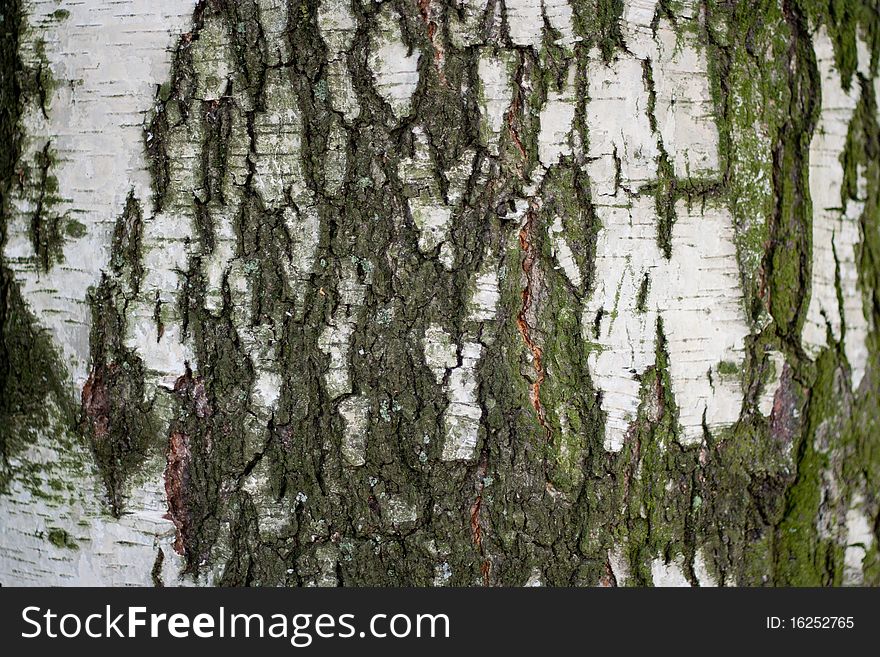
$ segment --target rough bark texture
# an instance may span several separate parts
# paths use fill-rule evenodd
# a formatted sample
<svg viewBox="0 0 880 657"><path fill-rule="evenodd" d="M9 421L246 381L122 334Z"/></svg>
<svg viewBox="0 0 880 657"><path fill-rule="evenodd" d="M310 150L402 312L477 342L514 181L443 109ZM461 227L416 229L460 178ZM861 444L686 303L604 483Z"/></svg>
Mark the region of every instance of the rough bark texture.
<svg viewBox="0 0 880 657"><path fill-rule="evenodd" d="M880 14L875 0L457 0L88 0L6 0L2 10L0 133L0 393L0 582L47 583L282 585L880 585L880 113Z"/></svg>

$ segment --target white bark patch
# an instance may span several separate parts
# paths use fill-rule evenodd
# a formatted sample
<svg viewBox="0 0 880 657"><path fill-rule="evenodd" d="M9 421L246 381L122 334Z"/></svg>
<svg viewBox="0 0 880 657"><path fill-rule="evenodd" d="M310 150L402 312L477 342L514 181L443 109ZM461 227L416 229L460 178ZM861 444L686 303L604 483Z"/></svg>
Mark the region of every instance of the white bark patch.
<svg viewBox="0 0 880 657"><path fill-rule="evenodd" d="M504 4L506 11L506 21L511 41L518 46L531 46L539 51L543 38L544 18L542 8L542 0L506 0Z"/></svg>
<svg viewBox="0 0 880 657"><path fill-rule="evenodd" d="M625 0L620 25L622 34L628 51L643 59L647 58L651 54L653 35L653 20L656 12L657 0Z"/></svg>
<svg viewBox="0 0 880 657"><path fill-rule="evenodd" d="M481 322L495 320L497 312L497 307L500 297L498 274L495 268L481 271L476 277L471 298L468 305L469 311L468 318L473 321Z"/></svg>
<svg viewBox="0 0 880 657"><path fill-rule="evenodd" d="M683 433L679 440L684 444L698 444L703 438L703 422L712 430L729 426L738 420L742 405L741 377L745 338L749 332L744 316L732 221L727 209L707 208L701 212L690 208L682 201L676 204L676 222L673 229L672 246L673 257L658 271L656 293L664 296L660 306L669 354L669 369L673 389L679 408L679 420Z"/></svg>
<svg viewBox="0 0 880 657"><path fill-rule="evenodd" d="M616 582L619 587L625 586L629 576L629 566L625 551L622 546L616 546L608 551L608 564L610 565L612 573Z"/></svg>
<svg viewBox="0 0 880 657"><path fill-rule="evenodd" d="M447 371L455 367L458 361L457 348L449 334L440 325L432 324L426 330L423 344L424 356L426 364L433 374L437 383L442 383Z"/></svg>
<svg viewBox="0 0 880 657"><path fill-rule="evenodd" d="M568 68L566 83L561 91L552 90L548 93L548 97L540 113L540 129L538 139L538 154L542 165L548 168L557 163L560 157L572 154L570 139L575 112L576 103L575 90L575 81L576 67L572 65Z"/></svg>
<svg viewBox="0 0 880 657"><path fill-rule="evenodd" d="M548 228L548 233L551 240L553 254L557 262L572 285L578 288L582 285L582 277L580 268L574 257L574 255L564 236L564 226L560 217L556 216L553 222Z"/></svg>
<svg viewBox="0 0 880 657"><path fill-rule="evenodd" d="M446 388L446 392L450 402L444 414L444 422L446 437L442 452L442 460L465 460L474 458L482 412L477 397L478 384L475 372L476 366L482 354L482 346L476 342L465 342L461 349L461 365L451 370Z"/></svg>
<svg viewBox="0 0 880 657"><path fill-rule="evenodd" d="M759 410L763 416L768 417L771 415L774 407L775 397L780 385L782 373L785 365L785 357L781 352L775 351L769 351L768 356L772 370L768 379L764 382L758 402L758 406Z"/></svg>
<svg viewBox="0 0 880 657"><path fill-rule="evenodd" d="M548 22L552 28L559 32L560 37L554 41L554 44L565 48L570 51L575 43L581 41L581 37L575 35L573 23L573 10L568 0L543 0L544 12Z"/></svg>
<svg viewBox="0 0 880 657"><path fill-rule="evenodd" d="M447 18L449 29L450 39L455 47L463 49L482 42L481 30L483 22L483 16L489 0L458 0L456 11L448 12ZM497 29L500 24L500 2L495 5L492 21L493 28Z"/></svg>
<svg viewBox="0 0 880 657"><path fill-rule="evenodd" d="M448 239L455 210L454 206L460 198L462 189L473 167L474 152L470 150L464 152L457 166L446 173L450 189L449 204L443 199L432 159L426 134L420 126L413 129L414 145L413 157L401 159L398 169L401 178L405 180L408 193L412 195L407 201L412 218L419 232L418 245L421 252L425 254L432 254L439 249L439 260L447 270L451 270L455 261L454 249Z"/></svg>
<svg viewBox="0 0 880 657"><path fill-rule="evenodd" d="M401 30L398 17L387 4L378 17L378 28L371 40L371 47L368 58L368 63L373 75L377 91L389 105L398 119L408 116L411 111L411 100L419 81L418 64L420 53L416 50L410 51L402 40Z"/></svg>
<svg viewBox="0 0 880 657"><path fill-rule="evenodd" d="M873 546L874 536L871 520L864 511L864 499L861 494L857 494L852 501L851 506L846 515L846 546L844 556L843 585L856 586L863 584L864 579L863 568L863 561L867 551Z"/></svg>
<svg viewBox="0 0 880 657"><path fill-rule="evenodd" d="M348 159L347 146L348 135L342 126L341 120L335 118L331 123L327 143L327 148L324 160L324 189L329 196L336 196L342 191L347 171L347 163Z"/></svg>
<svg viewBox="0 0 880 657"><path fill-rule="evenodd" d="M513 71L516 64L515 55L508 51L497 52L493 49L486 48L481 51L478 62L479 98L481 121L481 143L486 146L492 155L498 156L501 133L505 129L506 117L513 99Z"/></svg>
<svg viewBox="0 0 880 657"><path fill-rule="evenodd" d="M852 385L857 388L864 374L868 354L866 342L868 328L858 276L856 253L860 240L859 218L863 209L866 195L863 174L859 171L859 200L842 203L841 197L843 174L840 157L845 148L849 125L858 102L859 85L854 81L848 92L843 89L841 77L835 66L833 45L824 25L814 36L813 41L821 85L821 111L810 145L809 183L813 214L811 297L802 333L802 342L809 355L816 356L827 344L827 331L829 327L835 340L839 340L845 325L844 350L852 370ZM838 301L838 284L844 300L842 318Z"/></svg>
<svg viewBox="0 0 880 657"><path fill-rule="evenodd" d="M476 159L476 150L469 148L464 150L459 158L449 169L442 172L447 184L447 198L450 206L459 207L467 187L468 180L474 171Z"/></svg>
<svg viewBox="0 0 880 657"><path fill-rule="evenodd" d="M344 421L345 426L341 451L346 463L352 466L360 466L365 463L366 451L366 436L369 425L370 400L359 395L346 398L339 403L339 411Z"/></svg>
<svg viewBox="0 0 880 657"><path fill-rule="evenodd" d="M226 144L226 174L222 182L223 196L226 201L225 206L213 202L210 208L214 226L214 250L204 258L204 272L207 279L205 307L215 313L221 308L223 301L222 288L223 278L235 255L237 244L237 237L235 231L235 220L243 195L244 184L249 174L248 158L250 148L246 119L239 108L233 107L230 112L231 123L229 139Z"/></svg>
<svg viewBox="0 0 880 657"><path fill-rule="evenodd" d="M207 280L205 302L205 307L213 312L219 311L223 304L222 285L224 276L230 263L235 256L236 238L234 227L234 215L227 211L222 211L212 215L214 230L215 245L213 251L205 259L205 275Z"/></svg>
<svg viewBox="0 0 880 657"><path fill-rule="evenodd" d="M291 56L289 44L287 39L288 19L288 4L286 0L258 0L259 18L267 45L267 64L273 67L290 61Z"/></svg>
<svg viewBox="0 0 880 657"><path fill-rule="evenodd" d="M652 199L635 199L632 208L607 208L602 216L604 227L598 240L596 288L586 305L584 327L592 327L600 311L599 334L584 337L593 344L589 360L599 388L603 391L603 408L606 414L605 449L619 451L639 406L640 377L654 363L657 313L662 317L669 355L669 373L679 410L680 442L687 445L701 442L704 418L709 430L727 427L737 420L743 402L740 377L729 370L740 372L748 329L742 313L732 222L726 210L711 208L702 213L691 213L683 202L676 205L678 217L673 230L673 259L667 262L657 249ZM642 310L638 309L639 294L647 274L650 281Z"/></svg>
<svg viewBox="0 0 880 657"><path fill-rule="evenodd" d="M651 564L652 582L655 587L690 587L691 585L684 574L680 558L677 560L667 563L662 559L658 558L653 560Z"/></svg>
<svg viewBox="0 0 880 657"><path fill-rule="evenodd" d="M206 19L199 33L199 38L193 42L191 46L193 67L198 74L196 81L195 97L205 101L217 100L226 95L232 73L234 69L232 62L233 58L232 47L228 30L222 17L213 15Z"/></svg>
<svg viewBox="0 0 880 657"><path fill-rule="evenodd" d="M315 556L319 570L318 574L311 580L305 583L306 586L321 587L336 587L340 585L337 576L338 559L339 552L336 546L323 544L316 547L315 552Z"/></svg>
<svg viewBox="0 0 880 657"><path fill-rule="evenodd" d="M587 68L589 99L586 109L586 119L589 135L588 161L587 168L596 203L607 203L603 197L614 197L618 192L618 162L620 179L626 182L629 191L636 193L643 185L656 177L658 152L656 136L652 132L648 115L648 95L643 78L642 62L636 58L623 53L606 67L597 49L590 52Z"/></svg>
<svg viewBox="0 0 880 657"><path fill-rule="evenodd" d="M477 325L481 330L464 333L458 354L451 353L446 343L447 336L439 329L429 326L425 344L425 360L439 382L441 364L456 365L442 374L446 381L444 388L449 403L443 415L443 420L446 436L443 446L442 458L446 461L475 458L480 429L480 420L483 414L477 395L479 384L477 380L476 369L483 352L483 343L492 340L491 332L482 330L490 322L496 318L500 293L498 287L498 266L490 264L494 255L488 249L485 257L487 263L477 275L468 300L468 322Z"/></svg>
<svg viewBox="0 0 880 657"><path fill-rule="evenodd" d="M323 0L318 11L318 25L321 36L327 46L328 54L327 74L332 108L342 114L349 123L359 116L360 110L345 57L353 41L357 25L348 5L344 0Z"/></svg>
<svg viewBox="0 0 880 657"><path fill-rule="evenodd" d="M23 7L27 22L19 52L25 65L36 69L41 64L36 42L43 41L47 68L56 82L46 102L48 119L35 103L23 108L23 131L34 137L23 144L22 161L33 167L35 156L47 144L43 135L52 135L50 149L55 158L48 173L57 178L60 199L49 211L74 219L86 227L84 238L66 238L63 246L64 266L55 266L48 273L36 271L28 227L36 206L13 190L9 197L11 214L4 254L32 311L50 331L77 386L86 382L89 357L90 309L83 300L89 287L98 284L100 272L109 259L108 248L116 218L121 214L130 190L145 204L151 196L151 185L143 150L143 118L154 102L155 88L168 78L175 37L188 26L195 1L161 0L147 3L137 0L99 1L70 4L61 30L52 14L59 8L57 2L28 0Z"/></svg>
<svg viewBox="0 0 880 657"><path fill-rule="evenodd" d="M694 34L676 29L665 16L654 26L654 18L657 7L657 0L631 0L625 3L621 27L628 50L642 61L650 61L655 94L654 113L661 139L670 157L675 175L680 178L699 177L717 174L719 167L717 146L718 134L710 91L706 53ZM675 5L677 22L692 23L698 13L694 2L682 2Z"/></svg>
<svg viewBox="0 0 880 657"><path fill-rule="evenodd" d="M680 201L675 204L676 219L671 234L671 260L665 259L658 246L658 220L653 196L637 194L644 185L657 179L658 135L652 131L648 117L648 98L642 58L661 59L671 72L659 77L658 100L665 98L665 117L658 117L658 130L679 175L707 174L717 167L718 130L709 122L711 102L704 57L686 42L673 49L664 26L655 40L651 26L655 2L630 2L624 9L624 30L630 52L606 66L594 50L588 64L589 101L586 110L589 145L587 165L601 227L597 244L595 285L585 305L584 337L590 344L589 360L596 384L602 392L606 420L604 444L607 450L619 451L640 404L641 375L655 363L657 319L661 317L669 354L669 373L679 412L680 443L693 444L702 441L704 420L710 430L724 428L737 420L743 403L739 376L748 329L743 312L732 220L726 209L714 207L699 208ZM688 95L686 105L679 104L678 95ZM697 112L693 120L684 115Z"/></svg>
<svg viewBox="0 0 880 657"><path fill-rule="evenodd" d="M573 10L568 0L519 0L507 0L504 4L506 21L511 41L518 46L530 46L540 51L544 36L544 21L545 17L552 28L560 33L560 37L553 42L569 50L580 38L575 36L572 20Z"/></svg>
<svg viewBox="0 0 880 657"><path fill-rule="evenodd" d="M178 299L182 289L183 280L179 272L187 270L189 258L188 245L193 227L190 213L165 212L144 219L143 252L144 279L141 284L141 295L130 304L126 319L126 345L135 350L142 360L146 370L145 383L172 388L184 371L186 362L195 365L195 355L191 344L185 342L182 335Z"/></svg>
<svg viewBox="0 0 880 657"><path fill-rule="evenodd" d="M867 198L867 183L865 168L861 165L857 166L857 200L849 199L840 220L839 230L835 232L834 243L840 270L840 285L843 295L843 317L846 329L844 340L844 352L852 370L851 381L853 389L858 388L863 380L869 356L867 340L871 327L867 319L864 298L859 280L858 259L862 237L860 220Z"/></svg>
<svg viewBox="0 0 880 657"><path fill-rule="evenodd" d="M251 302L255 294L259 293L251 281L250 274L257 266L254 261L235 260L227 270L227 279L231 296L235 301L231 311L231 321L239 337L243 349L254 367L256 377L254 384L252 399L256 408L266 413L274 408L280 394L283 380L278 367L277 339L272 326L268 324L253 325L250 312Z"/></svg>
<svg viewBox="0 0 880 657"><path fill-rule="evenodd" d="M339 302L330 322L320 335L318 341L318 348L329 357L329 368L324 378L328 396L333 400L352 391L351 386L348 360L351 336L354 331L357 315L364 298L365 286L359 282L354 266L346 267L339 285Z"/></svg>
<svg viewBox="0 0 880 657"><path fill-rule="evenodd" d="M656 54L652 59L652 71L656 96L655 115L662 140L669 150L675 175L680 178L701 177L717 173L719 166L717 146L719 137L717 127L714 121L714 109L709 87L708 68L705 51L698 47L694 36L680 37L666 19L659 21L656 40Z"/></svg>
<svg viewBox="0 0 880 657"><path fill-rule="evenodd" d="M482 341L491 340L490 333L481 331L466 331L458 349L453 344L452 337L439 325L430 325L426 330L423 346L426 364L432 371L438 384L445 381L444 391L449 402L444 414L445 439L442 451L442 460L466 460L474 458L482 414L482 408L478 400L478 382L476 376L476 367L482 355ZM468 321L481 329L496 318L497 306L500 296L498 285L498 275L496 267L488 264L477 275L468 300ZM487 251L486 262L491 262L493 258L491 251ZM481 334L480 342L475 338Z"/></svg>
<svg viewBox="0 0 880 657"><path fill-rule="evenodd" d="M195 237L195 221L192 202L194 196L202 196L201 181L195 176L200 166L200 147L204 133L204 124L201 116L192 116L190 125L178 125L171 128L166 141L169 164L169 190L161 212L144 218L142 253L144 274L139 296L128 306L126 344L137 351L147 370L146 383L173 388L177 378L183 374L186 363L197 366L192 345L183 341L179 299L183 282L182 272L187 271ZM197 78L214 75L217 66L226 71L226 66L219 59L202 57ZM221 258L235 246L227 242L215 256ZM217 265L217 261L208 263L208 270ZM218 293L219 287L209 292Z"/></svg>
<svg viewBox="0 0 880 657"><path fill-rule="evenodd" d="M278 535L290 521L290 507L286 501L278 502L273 492L273 487L271 481L271 465L268 459L261 459L242 482L242 490L249 493L256 509L260 534L267 539Z"/></svg>
<svg viewBox="0 0 880 657"><path fill-rule="evenodd" d="M295 92L282 69L268 69L265 91L266 110L257 114L254 120L255 148L254 164L255 168L254 187L260 194L267 208L272 209L285 205L284 193L296 183L293 194L299 193L303 185L303 178L301 162L301 140L302 124Z"/></svg>
<svg viewBox="0 0 880 657"><path fill-rule="evenodd" d="M536 566L532 571L529 577L525 582L524 587L540 587L544 586L541 576L541 572Z"/></svg>
<svg viewBox="0 0 880 657"><path fill-rule="evenodd" d="M717 587L718 583L711 574L707 565L704 553L702 547L696 551L694 558L693 565L694 574L700 587Z"/></svg>
<svg viewBox="0 0 880 657"><path fill-rule="evenodd" d="M175 527L166 517L167 507L161 474L162 463L151 462L145 466L142 476L131 487L129 509L118 520L109 516L102 500L105 494L104 484L94 469L92 456L75 442L63 445L51 437L51 432L36 432L35 441L26 452L12 458L12 468L27 464L29 474L27 478L15 477L3 499L3 530L0 534L0 578L4 585L23 586L152 586L151 569L161 548L165 557L162 578L166 585L175 584L184 565L173 549ZM46 412L53 417L57 413L51 406Z"/></svg>
<svg viewBox="0 0 880 657"><path fill-rule="evenodd" d="M646 304L644 313L637 310L637 294L646 275L650 277L652 290L656 287L656 271L662 258L656 243L656 219L653 213L653 198L634 198L632 208L607 206L598 208L603 227L598 238L595 265L596 269L595 286L586 304L583 325L589 333L583 337L592 344L589 359L590 368L597 386L603 391L603 409L606 414L604 445L606 450L620 451L626 432L638 409L640 384L638 378L655 360L656 311L654 304ZM598 317L598 334L592 331Z"/></svg>
<svg viewBox="0 0 880 657"><path fill-rule="evenodd" d="M299 319L304 309L303 302L306 285L311 275L316 272L315 259L320 236L320 224L316 208L311 205L306 204L295 210L287 206L283 212L284 223L291 243L287 258L282 262L287 282L295 299L295 303L292 314Z"/></svg>

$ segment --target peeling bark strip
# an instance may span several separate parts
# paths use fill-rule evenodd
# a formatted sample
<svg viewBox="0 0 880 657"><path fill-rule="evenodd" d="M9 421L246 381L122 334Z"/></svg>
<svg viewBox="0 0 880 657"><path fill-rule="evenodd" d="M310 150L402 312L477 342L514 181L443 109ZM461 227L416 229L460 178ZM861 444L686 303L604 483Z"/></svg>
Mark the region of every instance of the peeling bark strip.
<svg viewBox="0 0 880 657"><path fill-rule="evenodd" d="M880 17L872 0L655 1L555 0L360 2L344 0L89 0L13 0L2 22L0 138L13 146L0 154L0 583L292 585L880 585L880 452L875 428L880 420L880 116Z"/></svg>
<svg viewBox="0 0 880 657"><path fill-rule="evenodd" d="M187 490L189 486L189 465L191 457L189 446L189 439L186 435L175 432L170 435L167 458L167 466L164 474L166 495L168 502L168 517L174 523L176 530L174 549L180 555L186 555L188 533L192 530L187 501Z"/></svg>
<svg viewBox="0 0 880 657"><path fill-rule="evenodd" d="M521 248L524 253L522 267L526 280L526 284L522 292L522 307L517 316L517 325L530 354L534 373L534 381L531 385L530 397L531 403L537 415L538 422L547 433L548 441L551 436L551 431L546 422L545 412L541 404L540 394L541 386L545 378L545 372L542 362L542 349L531 337L531 326L536 324L534 317L535 313L532 304L533 289L537 277L534 271L537 252L534 244L535 218L534 213L531 209L526 212L525 222L519 233L519 240Z"/></svg>

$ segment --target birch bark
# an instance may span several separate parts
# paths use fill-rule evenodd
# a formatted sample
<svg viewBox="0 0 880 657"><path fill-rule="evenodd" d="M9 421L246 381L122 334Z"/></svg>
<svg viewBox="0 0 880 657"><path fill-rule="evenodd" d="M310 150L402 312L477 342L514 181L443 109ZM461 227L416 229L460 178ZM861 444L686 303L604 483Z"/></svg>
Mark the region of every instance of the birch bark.
<svg viewBox="0 0 880 657"><path fill-rule="evenodd" d="M3 584L270 585L880 585L880 441L880 296L880 15L873 0L452 0L87 0L8 0L2 13L0 292L0 580Z"/></svg>

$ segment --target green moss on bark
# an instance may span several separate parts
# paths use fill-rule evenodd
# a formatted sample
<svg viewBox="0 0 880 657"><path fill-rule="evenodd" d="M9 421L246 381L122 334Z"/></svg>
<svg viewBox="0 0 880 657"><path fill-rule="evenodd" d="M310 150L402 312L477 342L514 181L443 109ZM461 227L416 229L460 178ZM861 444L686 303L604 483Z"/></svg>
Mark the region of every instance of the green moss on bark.
<svg viewBox="0 0 880 657"><path fill-rule="evenodd" d="M10 196L20 180L18 169L22 146L20 121L26 78L18 50L22 26L22 8L18 0L6 4L2 13L0 52L0 140L5 145L0 151L0 459L0 490L6 490L18 467L12 460L40 432L57 430L73 424L74 412L70 393L66 385L66 373L51 339L39 325L22 297L18 283L3 257L11 208ZM57 408L59 418L47 410L47 405Z"/></svg>

